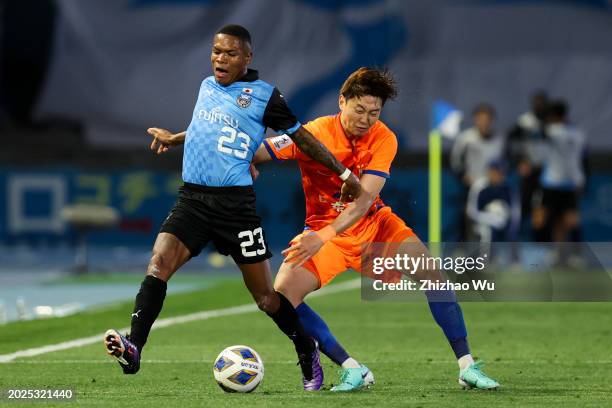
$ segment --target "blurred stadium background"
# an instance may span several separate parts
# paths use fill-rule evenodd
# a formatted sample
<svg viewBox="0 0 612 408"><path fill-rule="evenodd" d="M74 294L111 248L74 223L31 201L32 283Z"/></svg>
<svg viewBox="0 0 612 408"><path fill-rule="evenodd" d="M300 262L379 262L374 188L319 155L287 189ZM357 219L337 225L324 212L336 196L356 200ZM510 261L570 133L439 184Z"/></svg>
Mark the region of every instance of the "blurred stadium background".
<svg viewBox="0 0 612 408"><path fill-rule="evenodd" d="M254 39L254 66L263 78L278 86L302 121L337 112L337 91L347 75L360 66L374 65L391 68L401 87L400 97L386 106L381 117L398 135L401 148L382 198L427 241L427 144L434 101L447 100L464 112L464 129L472 125L470 112L478 103L490 103L498 112L494 128L505 135L528 106L533 91L544 90L552 98L563 98L569 105L571 122L587 134L589 174L580 206L583 241L612 241L612 1L608 0L360 0L221 0L119 0L97 1L57 0L6 0L0 3L0 133L3 143L0 153L0 319L4 321L34 315L34 306L53 306L53 314L68 314L90 305L132 299L139 278L119 276L143 273L156 232L175 199L180 180L181 149L157 157L148 148L147 127L158 126L181 132L188 125L199 84L210 72L209 54L212 35L221 25L232 22L248 26ZM264 166L257 184L259 209L278 265L279 251L303 224L304 204L299 175L294 164ZM442 240L460 241L465 196L460 182L448 165L452 141L444 142ZM193 273L214 275L237 274L229 260L209 252L186 266ZM77 205L94 205L92 212L107 211L101 226L71 221L68 213ZM188 277L169 286L179 292L207 285ZM510 169L509 182L518 183L515 169ZM527 231L518 239L531 240Z"/></svg>

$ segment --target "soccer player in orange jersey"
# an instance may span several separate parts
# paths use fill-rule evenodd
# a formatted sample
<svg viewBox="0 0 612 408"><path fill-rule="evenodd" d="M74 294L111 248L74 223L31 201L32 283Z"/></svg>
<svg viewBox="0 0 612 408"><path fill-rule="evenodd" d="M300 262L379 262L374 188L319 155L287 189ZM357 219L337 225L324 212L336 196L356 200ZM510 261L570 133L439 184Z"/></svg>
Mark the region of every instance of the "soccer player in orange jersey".
<svg viewBox="0 0 612 408"><path fill-rule="evenodd" d="M298 160L306 201L306 229L292 240L292 246L282 252L286 257L275 280L275 289L282 293L296 308L305 330L318 340L322 351L343 368L341 383L331 391L352 391L373 383L373 375L368 369L349 356L336 340L323 320L303 302L306 295L326 285L336 276L350 268L363 273L361 262L362 245L375 242L386 243L401 243L399 251L413 257L427 254L427 249L410 228L381 201L379 194L390 175L390 168L397 151L397 140L395 135L379 118L385 102L395 97L397 92L393 78L388 72L369 68L361 68L351 74L342 86L339 97L340 114L318 118L304 126L348 168L360 177L363 192L356 200L347 204L339 201L341 185L328 170L302 153L289 137L283 135L266 139L254 156L253 164L274 160ZM461 310L452 291L437 292L426 292L432 316L443 330L458 360L460 369L459 383L465 387L496 388L500 385L485 375L471 357L467 339L467 334ZM416 280L443 280L438 270L419 270L411 277Z"/></svg>

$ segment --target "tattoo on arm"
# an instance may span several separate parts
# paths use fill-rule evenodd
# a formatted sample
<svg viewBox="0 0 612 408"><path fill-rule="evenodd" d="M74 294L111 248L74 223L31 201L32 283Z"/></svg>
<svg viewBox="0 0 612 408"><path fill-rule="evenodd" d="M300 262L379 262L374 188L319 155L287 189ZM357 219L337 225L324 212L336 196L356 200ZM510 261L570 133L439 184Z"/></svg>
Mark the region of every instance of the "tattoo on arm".
<svg viewBox="0 0 612 408"><path fill-rule="evenodd" d="M332 153L309 132L304 127L300 127L296 132L290 135L290 136L300 150L309 157L333 171L339 175L343 173L346 167L340 163Z"/></svg>

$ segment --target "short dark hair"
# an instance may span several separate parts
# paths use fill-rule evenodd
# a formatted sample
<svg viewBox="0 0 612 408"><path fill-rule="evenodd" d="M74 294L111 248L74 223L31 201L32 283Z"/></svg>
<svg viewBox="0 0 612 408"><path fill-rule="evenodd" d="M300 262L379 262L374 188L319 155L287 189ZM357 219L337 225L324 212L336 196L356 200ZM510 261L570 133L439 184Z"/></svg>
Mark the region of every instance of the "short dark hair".
<svg viewBox="0 0 612 408"><path fill-rule="evenodd" d="M395 80L390 72L386 69L382 70L374 68L365 67L361 67L350 75L341 87L340 93L345 99L349 99L368 95L381 98L383 106L387 99L392 99L396 97L398 93Z"/></svg>
<svg viewBox="0 0 612 408"><path fill-rule="evenodd" d="M222 27L218 30L216 34L225 34L233 36L239 38L243 42L247 43L252 46L251 36L248 30L244 27L240 25L233 24L229 24Z"/></svg>
<svg viewBox="0 0 612 408"><path fill-rule="evenodd" d="M483 113L488 114L491 118L495 118L496 116L496 111L494 107L490 104L486 103L480 103L478 104L477 104L473 111L473 115L475 116L478 114Z"/></svg>
<svg viewBox="0 0 612 408"><path fill-rule="evenodd" d="M562 118L566 118L568 114L569 108L567 103L563 100L555 100L550 103L548 107L548 115L551 116Z"/></svg>
<svg viewBox="0 0 612 408"><path fill-rule="evenodd" d="M549 100L548 95L546 91L542 89L538 89L532 93L530 97L531 101L540 100L546 103Z"/></svg>

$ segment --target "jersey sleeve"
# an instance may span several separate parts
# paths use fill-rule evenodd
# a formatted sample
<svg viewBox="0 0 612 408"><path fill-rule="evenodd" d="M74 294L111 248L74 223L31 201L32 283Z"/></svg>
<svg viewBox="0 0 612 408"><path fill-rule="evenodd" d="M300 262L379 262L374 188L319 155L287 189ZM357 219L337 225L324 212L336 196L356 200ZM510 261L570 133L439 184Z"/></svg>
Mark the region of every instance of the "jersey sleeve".
<svg viewBox="0 0 612 408"><path fill-rule="evenodd" d="M390 131L388 131L387 136L380 141L372 153L372 158L368 164L363 170L361 174L371 174L386 178L390 178L390 168L397 152L398 145L396 136Z"/></svg>
<svg viewBox="0 0 612 408"><path fill-rule="evenodd" d="M280 161L296 159L299 151L296 146L292 139L288 135L284 134L281 135L264 139L263 143L268 152L272 158L276 161Z"/></svg>
<svg viewBox="0 0 612 408"><path fill-rule="evenodd" d="M284 98L278 89L274 88L269 100L266 106L263 117L263 125L279 133L291 134L295 132L301 125L293 113L288 106Z"/></svg>
<svg viewBox="0 0 612 408"><path fill-rule="evenodd" d="M312 159L304 154L287 134L284 134L279 136L267 138L263 141L264 145L273 159L276 161L291 160L304 160L308 161ZM319 137L320 133L319 118L304 125L304 128L311 133L314 137L320 141Z"/></svg>

